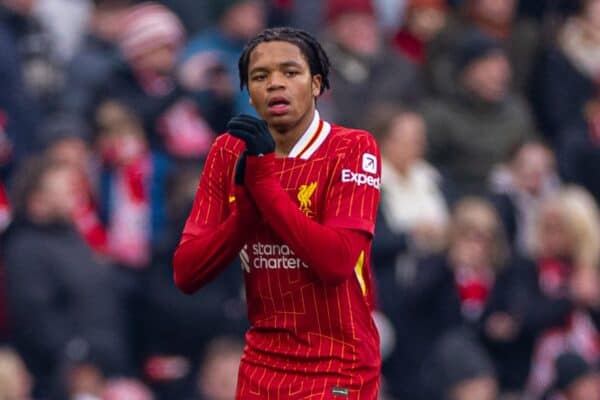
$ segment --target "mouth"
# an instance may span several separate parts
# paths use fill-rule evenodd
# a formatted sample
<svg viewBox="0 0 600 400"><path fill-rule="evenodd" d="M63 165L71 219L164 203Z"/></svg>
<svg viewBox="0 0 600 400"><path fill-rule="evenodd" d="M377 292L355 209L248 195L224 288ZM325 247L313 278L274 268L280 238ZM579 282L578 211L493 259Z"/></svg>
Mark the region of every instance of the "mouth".
<svg viewBox="0 0 600 400"><path fill-rule="evenodd" d="M274 97L269 100L267 104L269 113L273 115L282 115L288 112L290 107L290 102L285 97L281 97L277 96L279 97Z"/></svg>

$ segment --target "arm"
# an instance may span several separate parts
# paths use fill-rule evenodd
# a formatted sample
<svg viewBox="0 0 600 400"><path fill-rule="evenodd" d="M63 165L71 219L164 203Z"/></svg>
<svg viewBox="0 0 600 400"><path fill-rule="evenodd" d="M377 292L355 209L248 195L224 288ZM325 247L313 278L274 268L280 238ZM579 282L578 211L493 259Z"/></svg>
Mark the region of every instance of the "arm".
<svg viewBox="0 0 600 400"><path fill-rule="evenodd" d="M348 140L347 147L341 149L341 160L333 171L332 182L327 194L326 205L322 223L317 222L303 214L283 189L273 173L274 163L273 153L259 157L249 156L247 160L245 180L247 188L268 225L313 269L320 279L330 284L337 284L347 279L352 275L363 250L367 248L374 232L374 225L379 197L378 178L380 174L380 163L378 149L372 137L365 133L357 133L356 137ZM375 165L376 171L370 175L371 185L342 181L342 169L348 169L354 172L360 172L363 153L373 154L376 159Z"/></svg>
<svg viewBox="0 0 600 400"><path fill-rule="evenodd" d="M359 258L361 251L367 247L371 236L363 232L326 226L311 219L301 212L283 189L273 173L274 153L261 157L247 157L245 180L251 195L269 227L287 244L291 247L300 258L309 265L322 281L333 285L341 283L349 278L352 274Z"/></svg>
<svg viewBox="0 0 600 400"><path fill-rule="evenodd" d="M194 292L217 276L233 259L239 252L250 233L250 229L257 221L257 212L245 189L240 186L236 186L235 198L233 211L229 211L229 194L227 189L232 178L233 165L229 165L225 162L223 151L215 144L209 153L201 179L192 210L184 228L180 242L175 252L173 260L174 279L178 288L185 293L190 294Z"/></svg>

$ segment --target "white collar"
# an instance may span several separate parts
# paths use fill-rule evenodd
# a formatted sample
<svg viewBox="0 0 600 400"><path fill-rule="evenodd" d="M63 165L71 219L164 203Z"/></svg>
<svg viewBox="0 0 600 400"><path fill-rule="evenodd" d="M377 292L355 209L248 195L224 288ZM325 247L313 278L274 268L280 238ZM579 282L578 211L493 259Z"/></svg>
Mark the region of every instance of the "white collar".
<svg viewBox="0 0 600 400"><path fill-rule="evenodd" d="M299 158L307 161L316 151L325 140L331 131L331 125L327 122L321 119L317 110L315 109L313 119L307 129L302 135L293 147L288 156L290 158Z"/></svg>

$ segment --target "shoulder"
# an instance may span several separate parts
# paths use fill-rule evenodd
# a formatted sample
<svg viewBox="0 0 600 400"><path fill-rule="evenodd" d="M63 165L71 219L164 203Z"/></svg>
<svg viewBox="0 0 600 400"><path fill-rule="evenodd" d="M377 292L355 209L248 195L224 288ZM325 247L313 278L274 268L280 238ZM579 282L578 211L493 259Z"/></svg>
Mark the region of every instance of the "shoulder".
<svg viewBox="0 0 600 400"><path fill-rule="evenodd" d="M216 138L212 146L212 151L218 153L222 155L228 155L238 157L244 149L244 145L243 141L233 136L228 133L223 133Z"/></svg>
<svg viewBox="0 0 600 400"><path fill-rule="evenodd" d="M377 145L375 139L368 131L340 126L341 125L331 124L331 143L334 148L339 151L344 150L359 149L377 149Z"/></svg>

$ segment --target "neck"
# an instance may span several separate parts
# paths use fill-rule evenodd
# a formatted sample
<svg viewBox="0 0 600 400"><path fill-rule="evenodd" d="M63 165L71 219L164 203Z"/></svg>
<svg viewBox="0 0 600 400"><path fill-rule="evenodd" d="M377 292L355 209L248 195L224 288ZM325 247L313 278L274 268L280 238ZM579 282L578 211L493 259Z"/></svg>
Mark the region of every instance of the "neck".
<svg viewBox="0 0 600 400"><path fill-rule="evenodd" d="M310 125L313 119L315 111L314 107L306 113L294 126L288 127L270 127L270 130L275 142L275 153L277 157L284 157L288 156L294 146L306 131Z"/></svg>

